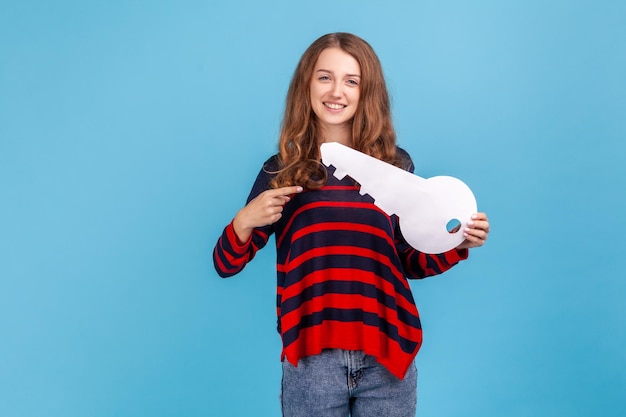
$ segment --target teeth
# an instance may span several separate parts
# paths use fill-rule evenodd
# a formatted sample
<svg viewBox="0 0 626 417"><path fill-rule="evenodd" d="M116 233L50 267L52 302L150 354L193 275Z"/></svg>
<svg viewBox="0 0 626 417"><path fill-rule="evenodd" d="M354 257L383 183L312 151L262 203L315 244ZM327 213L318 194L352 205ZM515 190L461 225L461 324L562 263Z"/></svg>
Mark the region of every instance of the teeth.
<svg viewBox="0 0 626 417"><path fill-rule="evenodd" d="M325 105L326 106L332 109L340 109L346 106L343 106L345 105L330 103L324 103Z"/></svg>

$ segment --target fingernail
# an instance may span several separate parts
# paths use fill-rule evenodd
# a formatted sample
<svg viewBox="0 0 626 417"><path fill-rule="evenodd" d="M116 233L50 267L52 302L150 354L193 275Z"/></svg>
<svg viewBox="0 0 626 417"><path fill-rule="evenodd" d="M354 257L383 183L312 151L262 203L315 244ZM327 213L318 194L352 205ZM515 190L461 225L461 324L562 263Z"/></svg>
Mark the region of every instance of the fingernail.
<svg viewBox="0 0 626 417"><path fill-rule="evenodd" d="M469 221L466 223L470 226L474 224L474 222L470 220L471 221Z"/></svg>
<svg viewBox="0 0 626 417"><path fill-rule="evenodd" d="M479 217L475 214L470 217L475 220L476 219Z"/></svg>
<svg viewBox="0 0 626 417"><path fill-rule="evenodd" d="M297 192L300 192L304 189L302 187L298 186L297 188Z"/></svg>

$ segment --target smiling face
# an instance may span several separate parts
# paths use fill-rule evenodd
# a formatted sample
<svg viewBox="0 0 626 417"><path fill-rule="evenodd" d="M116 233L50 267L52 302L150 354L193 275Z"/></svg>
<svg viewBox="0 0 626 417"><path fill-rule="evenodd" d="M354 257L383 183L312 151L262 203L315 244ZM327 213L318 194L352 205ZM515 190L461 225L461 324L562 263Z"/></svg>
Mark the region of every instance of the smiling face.
<svg viewBox="0 0 626 417"><path fill-rule="evenodd" d="M319 140L323 142L330 141L336 141L350 146L352 121L359 102L360 93L361 73L359 64L354 57L338 48L326 48L319 56L315 65L310 85L310 97L312 109L317 118L321 136Z"/></svg>

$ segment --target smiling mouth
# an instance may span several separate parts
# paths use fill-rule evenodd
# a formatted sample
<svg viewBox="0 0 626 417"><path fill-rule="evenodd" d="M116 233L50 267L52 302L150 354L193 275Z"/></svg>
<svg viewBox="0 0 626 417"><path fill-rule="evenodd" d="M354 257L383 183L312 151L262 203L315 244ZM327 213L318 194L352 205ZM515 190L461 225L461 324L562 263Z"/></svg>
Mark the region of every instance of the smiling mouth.
<svg viewBox="0 0 626 417"><path fill-rule="evenodd" d="M333 103L324 102L323 104L327 107L334 110L338 110L347 107L347 105L345 105Z"/></svg>

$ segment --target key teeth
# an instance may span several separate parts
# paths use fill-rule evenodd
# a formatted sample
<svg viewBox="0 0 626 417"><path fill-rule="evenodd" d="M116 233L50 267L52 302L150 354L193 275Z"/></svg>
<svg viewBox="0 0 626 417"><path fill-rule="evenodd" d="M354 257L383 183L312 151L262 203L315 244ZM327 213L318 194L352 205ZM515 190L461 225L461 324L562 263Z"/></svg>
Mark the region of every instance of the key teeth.
<svg viewBox="0 0 626 417"><path fill-rule="evenodd" d="M336 169L333 174L337 179L342 180L347 174L347 172L337 169Z"/></svg>

